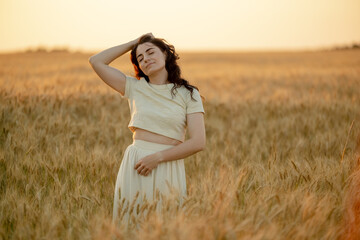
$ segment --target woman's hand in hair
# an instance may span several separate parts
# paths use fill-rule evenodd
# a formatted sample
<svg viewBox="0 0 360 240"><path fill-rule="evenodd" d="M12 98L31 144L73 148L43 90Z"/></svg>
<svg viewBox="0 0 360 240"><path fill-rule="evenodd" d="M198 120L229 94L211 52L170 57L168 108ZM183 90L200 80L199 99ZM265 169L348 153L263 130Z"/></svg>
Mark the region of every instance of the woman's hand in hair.
<svg viewBox="0 0 360 240"><path fill-rule="evenodd" d="M152 37L153 38L155 38L153 34L150 32L151 33L147 33L141 36L145 36L148 35Z"/></svg>
<svg viewBox="0 0 360 240"><path fill-rule="evenodd" d="M145 36L149 36L153 38L155 38L153 34L150 32L142 35L138 38L137 37L137 41L141 38Z"/></svg>
<svg viewBox="0 0 360 240"><path fill-rule="evenodd" d="M138 43L140 39L141 38L148 35L152 37L153 38L155 38L153 34L151 32L149 33L144 34L137 38L132 41L133 46L134 45Z"/></svg>

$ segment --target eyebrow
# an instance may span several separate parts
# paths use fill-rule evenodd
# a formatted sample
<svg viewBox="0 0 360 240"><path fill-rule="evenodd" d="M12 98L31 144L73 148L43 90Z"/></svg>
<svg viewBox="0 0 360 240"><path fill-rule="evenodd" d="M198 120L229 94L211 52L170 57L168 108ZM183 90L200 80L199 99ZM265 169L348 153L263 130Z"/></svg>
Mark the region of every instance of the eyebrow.
<svg viewBox="0 0 360 240"><path fill-rule="evenodd" d="M144 52L147 52L152 49L154 48L151 47L149 48ZM140 57L142 54L139 54L136 58Z"/></svg>

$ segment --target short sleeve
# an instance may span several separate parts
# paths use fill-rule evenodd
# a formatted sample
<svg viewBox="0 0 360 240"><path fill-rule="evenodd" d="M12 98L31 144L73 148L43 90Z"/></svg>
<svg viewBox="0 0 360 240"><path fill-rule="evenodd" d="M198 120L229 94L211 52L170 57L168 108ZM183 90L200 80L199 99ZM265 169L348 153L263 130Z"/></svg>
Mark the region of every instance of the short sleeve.
<svg viewBox="0 0 360 240"><path fill-rule="evenodd" d="M201 97L199 91L195 89L193 89L193 95L192 93L193 98L197 101L194 101L191 97L191 95L190 91L186 91L188 92L186 100L186 114L194 113L197 112L201 112L205 113L203 106Z"/></svg>
<svg viewBox="0 0 360 240"><path fill-rule="evenodd" d="M132 94L134 87L134 85L139 81L134 77L126 75L125 91L124 95L122 95L120 94L121 97L125 99L130 99L132 98Z"/></svg>

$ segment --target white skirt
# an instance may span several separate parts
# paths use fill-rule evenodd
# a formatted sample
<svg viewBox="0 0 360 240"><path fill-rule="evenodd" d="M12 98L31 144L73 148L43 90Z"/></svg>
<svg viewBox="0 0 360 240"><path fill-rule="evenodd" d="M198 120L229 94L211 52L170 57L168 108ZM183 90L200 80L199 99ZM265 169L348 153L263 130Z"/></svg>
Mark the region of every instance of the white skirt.
<svg viewBox="0 0 360 240"><path fill-rule="evenodd" d="M126 148L118 173L115 187L113 211L113 220L114 222L119 220L128 224L138 216L146 213L148 209L144 205L150 206L155 203L156 212L161 213L161 208L162 198L177 195L180 206L186 196L186 180L184 163L184 159L165 162L160 164L147 176L140 175L134 168L137 162L142 158L153 153L173 147L173 145L167 145L150 142L142 140L134 139L133 143Z"/></svg>

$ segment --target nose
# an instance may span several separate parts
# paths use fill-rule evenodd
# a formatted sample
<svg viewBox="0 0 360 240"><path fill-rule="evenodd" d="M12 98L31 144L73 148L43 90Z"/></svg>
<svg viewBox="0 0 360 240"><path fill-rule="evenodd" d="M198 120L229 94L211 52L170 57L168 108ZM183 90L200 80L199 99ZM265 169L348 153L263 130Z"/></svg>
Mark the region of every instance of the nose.
<svg viewBox="0 0 360 240"><path fill-rule="evenodd" d="M148 61L148 57L146 56L145 55L143 59L145 63Z"/></svg>

